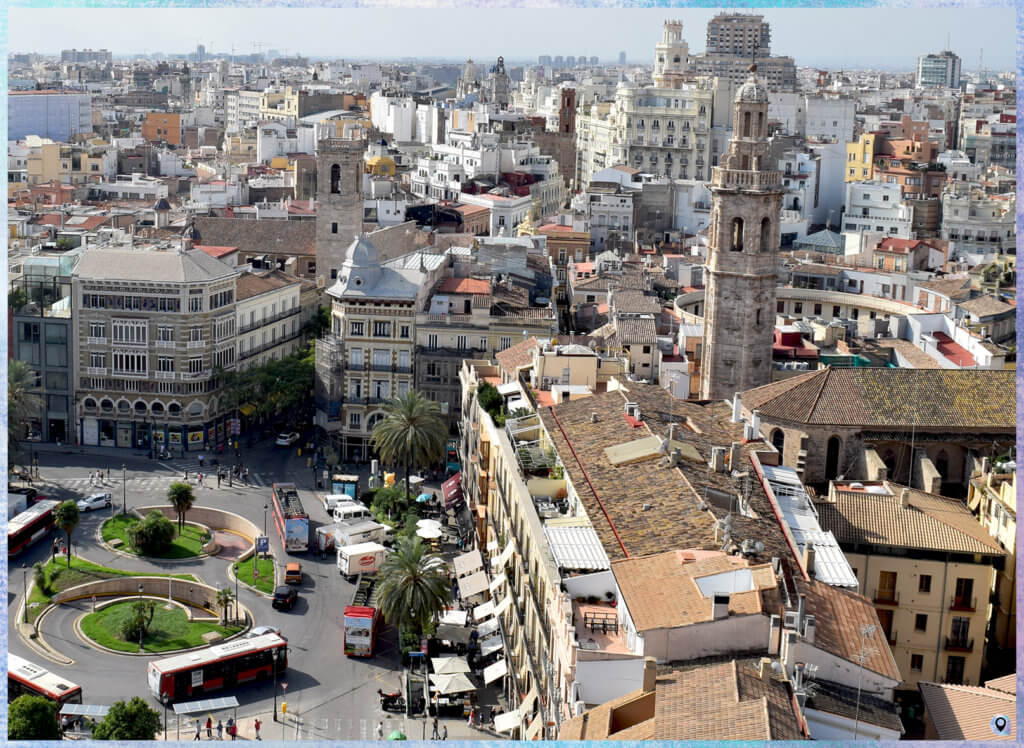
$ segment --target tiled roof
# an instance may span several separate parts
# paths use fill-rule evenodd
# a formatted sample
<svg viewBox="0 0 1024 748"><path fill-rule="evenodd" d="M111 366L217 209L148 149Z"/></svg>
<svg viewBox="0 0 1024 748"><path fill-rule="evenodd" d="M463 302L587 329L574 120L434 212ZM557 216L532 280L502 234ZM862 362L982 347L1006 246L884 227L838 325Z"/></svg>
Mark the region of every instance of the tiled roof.
<svg viewBox="0 0 1024 748"><path fill-rule="evenodd" d="M645 294L640 291L629 289L615 290L612 296L612 304L617 312L624 313L643 313L654 314L661 311L661 301L656 297Z"/></svg>
<svg viewBox="0 0 1024 748"><path fill-rule="evenodd" d="M35 216L29 222L35 225L45 225L60 228L90 231L110 222L111 216L70 216L66 215L62 218L60 214L49 213Z"/></svg>
<svg viewBox="0 0 1024 748"><path fill-rule="evenodd" d="M497 364L507 373L515 377L518 368L531 365L533 359L533 352L541 346L536 337L530 337L496 354Z"/></svg>
<svg viewBox="0 0 1024 748"><path fill-rule="evenodd" d="M885 356L889 356L887 348L897 352L910 363L914 369L938 369L942 368L939 362L909 341L896 338L883 338L865 342L864 349Z"/></svg>
<svg viewBox="0 0 1024 748"><path fill-rule="evenodd" d="M694 553L675 549L665 553L613 561L611 567L624 600L638 632L662 628L674 628L712 620L712 599L703 595L695 579L714 574L749 568L744 559L723 554L717 554L693 560ZM775 576L770 565L761 565L752 569L755 588L730 595L729 612L733 615L755 615L763 612L760 588L776 588Z"/></svg>
<svg viewBox="0 0 1024 748"><path fill-rule="evenodd" d="M962 740L985 741L993 740L1016 741L1016 695L989 688L936 683L921 681L918 686L925 704L926 718L933 725L939 740ZM1010 716L1011 734L1004 736L993 735L991 720L996 713Z"/></svg>
<svg viewBox="0 0 1024 748"><path fill-rule="evenodd" d="M449 277L442 282L439 289L439 293L483 295L489 295L491 286L489 280L470 278L463 278Z"/></svg>
<svg viewBox="0 0 1024 748"><path fill-rule="evenodd" d="M245 272L241 274L237 280L236 293L236 300L241 300L272 291L287 286L300 283L300 279L279 271L275 270L270 272L260 273Z"/></svg>
<svg viewBox="0 0 1024 748"><path fill-rule="evenodd" d="M752 389L742 394L744 406L750 410L759 409L764 420L776 419L808 424L910 428L912 423L918 428L983 429L1013 429L1016 424L1014 372L1009 370L925 370L898 368L834 368L830 367Z"/></svg>
<svg viewBox="0 0 1024 748"><path fill-rule="evenodd" d="M652 316L636 317L628 317L616 316L614 324L617 335L623 345L657 345L657 333L655 321Z"/></svg>
<svg viewBox="0 0 1024 748"><path fill-rule="evenodd" d="M987 688L1015 695L1017 690L1017 673L1011 673L1011 674L998 678L987 681L983 684Z"/></svg>
<svg viewBox="0 0 1024 748"><path fill-rule="evenodd" d="M923 289L939 295L945 296L953 300L964 299L968 298L970 293L970 279L966 277L961 278L957 277L930 281L915 284L917 289Z"/></svg>
<svg viewBox="0 0 1024 748"><path fill-rule="evenodd" d="M900 683L902 679L872 603L862 595L846 589L829 585L816 580L806 581L797 579L798 590L805 596L806 614L815 616L815 636L813 646L851 663L856 663L861 647L861 626L873 625L877 628L868 641L871 654L864 663L865 668Z"/></svg>
<svg viewBox="0 0 1024 748"><path fill-rule="evenodd" d="M891 237L887 237L880 242L877 248L878 251L906 254L910 250L916 249L920 245L931 246L925 242L916 239L910 240Z"/></svg>
<svg viewBox="0 0 1024 748"><path fill-rule="evenodd" d="M832 531L840 544L865 544L940 551L958 553L1003 556L1004 552L961 501L909 488L909 507L900 507L901 485L885 482L884 486L888 493L873 493L863 490L841 490L836 486L834 499L816 503L821 529Z"/></svg>
<svg viewBox="0 0 1024 748"><path fill-rule="evenodd" d="M194 248L205 252L211 256L216 258L220 258L231 254L238 251L238 247L232 246L196 245L195 245Z"/></svg>
<svg viewBox="0 0 1024 748"><path fill-rule="evenodd" d="M243 253L273 253L289 255L315 255L315 243L316 221L269 219L260 220L233 218L195 217L195 225L200 234L202 245L235 246Z"/></svg>
<svg viewBox="0 0 1024 748"><path fill-rule="evenodd" d="M73 274L80 278L97 278L137 282L202 282L230 276L239 271L199 250L191 250L186 252L147 250L86 249L82 254Z"/></svg>
<svg viewBox="0 0 1024 748"><path fill-rule="evenodd" d="M815 678L814 687L806 703L806 708L837 715L852 720L859 719L864 722L891 730L902 732L902 724L894 703L863 692L858 695L857 690L822 678Z"/></svg>
<svg viewBox="0 0 1024 748"><path fill-rule="evenodd" d="M960 309L967 312L976 317L984 317L1013 312L1015 307L991 295L985 295L957 303Z"/></svg>

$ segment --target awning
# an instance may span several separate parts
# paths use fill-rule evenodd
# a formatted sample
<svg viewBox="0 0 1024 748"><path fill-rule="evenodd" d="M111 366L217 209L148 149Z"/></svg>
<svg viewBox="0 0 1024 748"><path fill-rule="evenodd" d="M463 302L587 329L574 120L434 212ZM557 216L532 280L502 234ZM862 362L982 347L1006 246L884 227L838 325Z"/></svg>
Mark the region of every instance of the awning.
<svg viewBox="0 0 1024 748"><path fill-rule="evenodd" d="M488 601L474 608L473 614L476 621L481 621L488 616L492 615L495 607L493 601Z"/></svg>
<svg viewBox="0 0 1024 748"><path fill-rule="evenodd" d="M483 562L479 550L475 550L461 555L454 559L453 564L456 576L459 577L465 576L483 568Z"/></svg>
<svg viewBox="0 0 1024 748"><path fill-rule="evenodd" d="M458 644L468 645L471 640L471 629L466 626L440 623L434 635L435 639L452 642Z"/></svg>
<svg viewBox="0 0 1024 748"><path fill-rule="evenodd" d="M257 406L252 403L245 403L239 407L239 411L244 415L248 417L253 415L255 413Z"/></svg>
<svg viewBox="0 0 1024 748"><path fill-rule="evenodd" d="M439 694L443 695L467 692L476 690L476 687L463 672L454 674L440 675L434 674L430 675L430 679Z"/></svg>
<svg viewBox="0 0 1024 748"><path fill-rule="evenodd" d="M494 721L496 731L500 733L508 732L516 728L520 727L520 714L518 710L514 710L509 712L503 713L495 716Z"/></svg>
<svg viewBox="0 0 1024 748"><path fill-rule="evenodd" d="M441 618L439 622L441 624L450 624L454 625L463 626L467 623L468 612L464 610L447 610Z"/></svg>
<svg viewBox="0 0 1024 748"><path fill-rule="evenodd" d="M502 396L520 393L520 387L518 382L509 382L497 386L497 390Z"/></svg>
<svg viewBox="0 0 1024 748"><path fill-rule="evenodd" d="M527 714L532 710L537 697L537 693L536 686L532 686L530 690L519 706L519 710L521 714Z"/></svg>
<svg viewBox="0 0 1024 748"><path fill-rule="evenodd" d="M492 618L479 624L476 629L480 636L483 637L496 632L499 630L499 623L496 618Z"/></svg>
<svg viewBox="0 0 1024 748"><path fill-rule="evenodd" d="M537 715L528 727L525 734L525 740L529 741L536 739L541 730L542 724L542 714L537 714Z"/></svg>
<svg viewBox="0 0 1024 748"><path fill-rule="evenodd" d="M100 705L74 704L65 704L61 706L59 714L71 716L84 716L96 718L102 718L106 716L110 710L110 706Z"/></svg>
<svg viewBox="0 0 1024 748"><path fill-rule="evenodd" d="M508 673L506 659L501 659L484 669L483 674L485 684L489 684Z"/></svg>
<svg viewBox="0 0 1024 748"><path fill-rule="evenodd" d="M489 586L489 589L492 595L496 594L497 590L508 580L504 572L502 572L492 580Z"/></svg>
<svg viewBox="0 0 1024 748"><path fill-rule="evenodd" d="M500 569L502 567L510 560L515 550L512 540L510 540L499 556L496 563L496 568Z"/></svg>
<svg viewBox="0 0 1024 748"><path fill-rule="evenodd" d="M461 471L445 481L442 485L442 492L444 499L445 507L449 508L460 502L463 498L463 491L461 483Z"/></svg>
<svg viewBox="0 0 1024 748"><path fill-rule="evenodd" d="M233 696L210 699L204 699L181 703L175 703L173 707L175 714L189 714L205 712L214 712L232 708L238 707L240 702Z"/></svg>
<svg viewBox="0 0 1024 748"><path fill-rule="evenodd" d="M503 645L500 635L493 635L480 642L480 656L487 656L501 650Z"/></svg>
<svg viewBox="0 0 1024 748"><path fill-rule="evenodd" d="M497 551L499 547L497 541L493 540L487 542L486 549L488 552Z"/></svg>
<svg viewBox="0 0 1024 748"><path fill-rule="evenodd" d="M458 583L460 594L464 600L476 595L481 594L487 590L488 586L488 581L486 576L482 570L474 573L468 576L459 578Z"/></svg>
<svg viewBox="0 0 1024 748"><path fill-rule="evenodd" d="M495 617L501 616L504 612L510 608L512 603L511 595L507 595L494 609L494 613Z"/></svg>
<svg viewBox="0 0 1024 748"><path fill-rule="evenodd" d="M471 672L467 660L463 657L440 657L430 659L435 674L442 675Z"/></svg>

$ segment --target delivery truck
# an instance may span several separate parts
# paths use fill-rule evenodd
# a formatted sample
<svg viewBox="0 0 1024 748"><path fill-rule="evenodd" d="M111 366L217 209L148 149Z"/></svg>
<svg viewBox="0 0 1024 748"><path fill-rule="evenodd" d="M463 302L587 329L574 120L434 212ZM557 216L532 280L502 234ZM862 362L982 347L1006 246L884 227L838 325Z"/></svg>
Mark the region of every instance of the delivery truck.
<svg viewBox="0 0 1024 748"><path fill-rule="evenodd" d="M387 555L388 549L376 542L371 542L348 546L337 547L337 564L340 574L350 579L354 578L361 574L373 574L379 569Z"/></svg>
<svg viewBox="0 0 1024 748"><path fill-rule="evenodd" d="M360 576L356 584L351 603L344 609L344 622L343 651L346 656L367 657L372 656L377 636L382 624L381 612L374 603L373 594L376 582L372 576Z"/></svg>
<svg viewBox="0 0 1024 748"><path fill-rule="evenodd" d="M359 518L337 523L335 534L335 546L347 546L370 542L375 542L390 545L392 532L390 527L371 519Z"/></svg>

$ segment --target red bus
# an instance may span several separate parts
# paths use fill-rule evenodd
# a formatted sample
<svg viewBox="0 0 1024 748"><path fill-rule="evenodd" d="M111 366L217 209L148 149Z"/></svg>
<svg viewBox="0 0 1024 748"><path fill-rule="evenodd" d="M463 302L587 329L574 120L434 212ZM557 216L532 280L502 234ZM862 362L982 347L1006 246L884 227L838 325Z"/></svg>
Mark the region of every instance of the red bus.
<svg viewBox="0 0 1024 748"><path fill-rule="evenodd" d="M9 521L8 528L8 556L15 556L36 541L48 534L54 527L54 520L53 511L60 502L53 500L44 500L36 503Z"/></svg>
<svg viewBox="0 0 1024 748"><path fill-rule="evenodd" d="M274 523L279 535L281 542L288 553L308 551L310 529L308 516L303 507L295 485L291 483L273 483L272 488L272 511Z"/></svg>
<svg viewBox="0 0 1024 748"><path fill-rule="evenodd" d="M219 645L150 662L148 666L148 681L151 692L157 700L169 702L193 699L213 691L272 676L274 672L274 656L277 651L277 674L287 669L287 642L275 633L245 639L239 639Z"/></svg>
<svg viewBox="0 0 1024 748"><path fill-rule="evenodd" d="M49 671L14 654L8 654L8 698L9 702L24 694L36 695L55 701L59 704L82 703L82 689L77 685Z"/></svg>

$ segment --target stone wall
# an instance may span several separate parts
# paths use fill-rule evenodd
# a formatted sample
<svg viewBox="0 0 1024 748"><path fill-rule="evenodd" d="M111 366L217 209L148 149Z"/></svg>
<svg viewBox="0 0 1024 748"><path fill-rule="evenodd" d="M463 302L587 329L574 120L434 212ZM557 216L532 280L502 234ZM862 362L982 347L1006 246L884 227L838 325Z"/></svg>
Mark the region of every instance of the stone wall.
<svg viewBox="0 0 1024 748"><path fill-rule="evenodd" d="M207 507L199 507L193 506L185 515L185 521L202 525L214 530L230 531L248 538L251 542L250 548L241 556L240 560L247 559L254 551L255 538L262 534L260 528L245 518L233 513ZM158 511L172 521L177 521L177 515L173 507L169 505L149 506L136 508L143 516L153 510Z"/></svg>
<svg viewBox="0 0 1024 748"><path fill-rule="evenodd" d="M169 591L173 599L193 605L215 611L217 607L216 602L217 589L194 581L171 578L139 576L137 577L119 577L87 583L70 588L59 593L52 598L53 602L58 604L93 596L101 597L118 596L138 596L138 585L143 585L143 594L152 597L167 597Z"/></svg>

